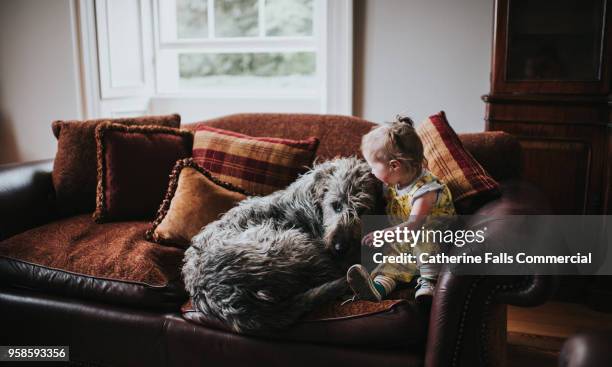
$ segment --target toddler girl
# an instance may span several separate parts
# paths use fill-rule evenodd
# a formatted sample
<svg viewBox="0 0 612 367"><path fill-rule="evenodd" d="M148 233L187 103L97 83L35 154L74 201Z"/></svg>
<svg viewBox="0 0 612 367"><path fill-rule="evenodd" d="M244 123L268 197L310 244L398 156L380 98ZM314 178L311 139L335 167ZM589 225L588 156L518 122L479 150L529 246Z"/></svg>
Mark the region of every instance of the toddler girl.
<svg viewBox="0 0 612 367"><path fill-rule="evenodd" d="M436 227L436 216L441 224L444 220L440 218L456 215L449 188L444 184L427 169L423 153L423 145L413 126L413 122L409 117L398 117L395 122L378 126L363 137L361 147L362 152L374 175L383 182L384 195L386 202L386 213L391 219L395 218L397 225L386 230L407 227L408 230L430 229ZM425 296L432 297L440 265L423 264L419 261L415 264L381 263L370 275L365 267L359 264L354 265L347 271L347 280L358 300L379 301L389 294L399 282L409 283L415 274L419 274L415 296L418 300ZM418 257L420 253L425 252L434 255L439 252L439 244L420 242L413 247L408 243L385 244L383 248L385 255L398 255L409 252ZM372 232L363 238L362 245L372 246Z"/></svg>

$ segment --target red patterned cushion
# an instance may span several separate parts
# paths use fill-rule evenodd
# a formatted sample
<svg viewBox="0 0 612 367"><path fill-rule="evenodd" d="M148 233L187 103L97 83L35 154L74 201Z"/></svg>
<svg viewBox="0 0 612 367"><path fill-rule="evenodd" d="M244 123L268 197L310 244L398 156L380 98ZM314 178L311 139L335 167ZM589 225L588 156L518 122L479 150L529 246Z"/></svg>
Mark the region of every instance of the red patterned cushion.
<svg viewBox="0 0 612 367"><path fill-rule="evenodd" d="M425 158L428 162L428 169L447 184L453 196L454 201L460 212L465 212L477 205L500 195L499 185L485 170L464 147L458 136L449 124L443 110L422 122L417 128L417 132L423 141Z"/></svg>
<svg viewBox="0 0 612 367"><path fill-rule="evenodd" d="M186 130L157 126L129 126L105 122L96 128L98 178L96 208L94 219L98 222L137 219L148 219L152 218L163 199L169 182L169 176L176 161L191 156L193 137L191 132Z"/></svg>
<svg viewBox="0 0 612 367"><path fill-rule="evenodd" d="M318 139L313 137L303 140L295 140L276 138L254 137L230 131L200 125L195 132L193 152L194 161L221 180L230 183L256 195L266 195L279 189L283 189L296 179L299 174L305 172L312 163L319 143Z"/></svg>

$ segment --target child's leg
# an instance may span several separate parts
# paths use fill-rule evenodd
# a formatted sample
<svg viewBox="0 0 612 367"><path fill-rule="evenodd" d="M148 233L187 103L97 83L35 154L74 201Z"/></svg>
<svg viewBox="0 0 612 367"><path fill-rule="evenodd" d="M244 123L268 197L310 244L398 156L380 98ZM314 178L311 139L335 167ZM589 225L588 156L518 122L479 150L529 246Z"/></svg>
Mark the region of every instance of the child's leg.
<svg viewBox="0 0 612 367"><path fill-rule="evenodd" d="M421 277L433 282L437 282L438 276L440 272L441 268L441 264L424 264L419 267L420 278Z"/></svg>
<svg viewBox="0 0 612 367"><path fill-rule="evenodd" d="M397 282L402 282L409 283L417 271L416 264L382 263L375 268L371 274L361 265L353 265L347 273L347 280L357 297L362 300L379 301L387 296L396 288ZM400 255L404 252L410 251L410 247L402 247L395 244L389 244L383 250L383 254L387 256L395 256Z"/></svg>
<svg viewBox="0 0 612 367"><path fill-rule="evenodd" d="M374 277L373 281L376 288L380 293L382 298L384 298L392 292L397 286L397 282L393 278L380 274Z"/></svg>
<svg viewBox="0 0 612 367"><path fill-rule="evenodd" d="M436 244L426 244L420 244L416 246L416 251L418 260L419 277L417 283L417 290L415 294L415 298L426 296L433 296L435 289L435 285L437 281L438 275L441 269L441 264L420 263L420 253L426 253L430 256L433 256L439 252L439 246Z"/></svg>
<svg viewBox="0 0 612 367"><path fill-rule="evenodd" d="M347 282L359 300L375 301L379 301L386 297L391 292L396 288L396 281L392 278L381 274L375 275L374 280L365 267L359 264L352 265L347 272Z"/></svg>

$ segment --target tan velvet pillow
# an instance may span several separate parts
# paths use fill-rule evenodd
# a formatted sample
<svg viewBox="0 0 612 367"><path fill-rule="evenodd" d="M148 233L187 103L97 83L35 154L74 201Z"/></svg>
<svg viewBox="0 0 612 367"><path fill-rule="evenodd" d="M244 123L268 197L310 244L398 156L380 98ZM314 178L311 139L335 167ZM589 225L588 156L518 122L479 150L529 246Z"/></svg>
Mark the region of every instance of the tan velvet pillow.
<svg viewBox="0 0 612 367"><path fill-rule="evenodd" d="M155 242L187 248L192 237L199 232L202 227L215 220L242 200L249 194L243 190L228 183L222 182L216 178L189 158L177 161L171 175L170 181L165 200L162 203L152 227L147 233L147 237Z"/></svg>

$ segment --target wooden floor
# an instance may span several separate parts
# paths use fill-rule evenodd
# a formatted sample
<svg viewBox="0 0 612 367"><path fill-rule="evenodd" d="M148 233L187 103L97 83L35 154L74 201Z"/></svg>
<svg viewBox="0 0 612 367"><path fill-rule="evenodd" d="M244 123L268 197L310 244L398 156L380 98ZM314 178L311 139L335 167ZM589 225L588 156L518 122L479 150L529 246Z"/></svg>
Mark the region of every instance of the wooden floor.
<svg viewBox="0 0 612 367"><path fill-rule="evenodd" d="M612 314L593 311L586 306L572 303L551 302L541 306L530 308L508 306L508 367L525 367L536 366L540 367L557 366L557 359L559 351L563 343L569 336L582 331L612 331Z"/></svg>

